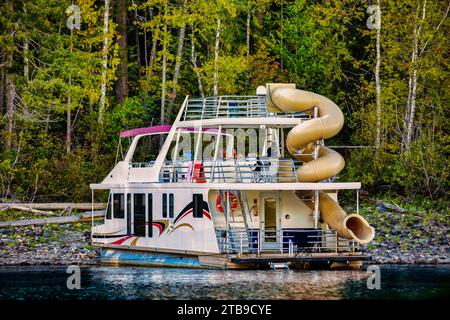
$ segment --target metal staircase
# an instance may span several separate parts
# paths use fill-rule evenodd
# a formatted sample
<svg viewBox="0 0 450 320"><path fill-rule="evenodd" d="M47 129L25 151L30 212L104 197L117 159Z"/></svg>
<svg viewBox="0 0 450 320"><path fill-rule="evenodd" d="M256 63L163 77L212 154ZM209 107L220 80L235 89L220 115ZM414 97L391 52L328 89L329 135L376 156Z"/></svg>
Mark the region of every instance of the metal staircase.
<svg viewBox="0 0 450 320"><path fill-rule="evenodd" d="M228 215L227 227L228 243L228 248L229 252L236 253L245 252L249 252L251 247L249 241L249 231L247 217L247 213L244 204L242 200L242 195L240 191L236 191L236 195L238 203L241 209L241 215L235 215L231 209ZM221 199L221 204L226 214L229 208L228 208L226 199L227 195L224 191L220 190L219 192Z"/></svg>

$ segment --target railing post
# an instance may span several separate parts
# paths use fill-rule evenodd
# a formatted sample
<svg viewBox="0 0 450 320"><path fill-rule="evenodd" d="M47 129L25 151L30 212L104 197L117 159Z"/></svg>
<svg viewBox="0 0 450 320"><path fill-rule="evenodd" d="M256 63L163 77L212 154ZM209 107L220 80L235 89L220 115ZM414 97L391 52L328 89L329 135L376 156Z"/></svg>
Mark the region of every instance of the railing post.
<svg viewBox="0 0 450 320"><path fill-rule="evenodd" d="M181 130L182 129L178 128L177 132L175 148L173 160L172 169L172 177L171 182L176 182L178 179L178 174L175 174L175 167L177 159L179 146L179 142ZM175 180L174 178L175 176Z"/></svg>
<svg viewBox="0 0 450 320"><path fill-rule="evenodd" d="M319 192L320 191L316 190L314 192L314 221L315 229L319 228L318 227L319 209Z"/></svg>
<svg viewBox="0 0 450 320"><path fill-rule="evenodd" d="M335 240L336 238L335 245L335 250L337 254L338 250L338 235L336 231L334 232L335 234Z"/></svg>
<svg viewBox="0 0 450 320"><path fill-rule="evenodd" d="M258 239L257 247L257 251L258 255L260 254L260 250L261 230L258 230L258 237L257 241Z"/></svg>
<svg viewBox="0 0 450 320"><path fill-rule="evenodd" d="M215 148L214 157L211 171L210 182L214 182L214 176L216 165L219 149L221 137L222 127L222 125L219 125L218 132L217 132Z"/></svg>
<svg viewBox="0 0 450 320"><path fill-rule="evenodd" d="M284 242L283 230L280 230L280 244L281 254L283 254L283 243L284 245L283 241ZM278 232L277 230L275 234L276 236L277 238Z"/></svg>
<svg viewBox="0 0 450 320"><path fill-rule="evenodd" d="M359 214L359 190L360 189L356 190L356 207L357 205L356 209L356 213Z"/></svg>
<svg viewBox="0 0 450 320"><path fill-rule="evenodd" d="M289 257L292 257L293 253L293 250L292 241L293 240L289 239L289 244L288 251Z"/></svg>
<svg viewBox="0 0 450 320"><path fill-rule="evenodd" d="M242 236L242 232L240 232L240 252L241 256L243 251L242 250L243 241Z"/></svg>

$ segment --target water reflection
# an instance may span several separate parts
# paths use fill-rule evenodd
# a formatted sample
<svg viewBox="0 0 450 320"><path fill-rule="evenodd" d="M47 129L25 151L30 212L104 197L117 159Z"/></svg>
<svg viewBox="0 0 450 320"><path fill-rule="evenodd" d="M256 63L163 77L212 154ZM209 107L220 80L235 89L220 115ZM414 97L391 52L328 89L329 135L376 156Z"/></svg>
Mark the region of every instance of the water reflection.
<svg viewBox="0 0 450 320"><path fill-rule="evenodd" d="M382 266L382 290L368 290L366 284L367 273L363 271L325 271L283 270L233 271L129 267L82 267L81 278L82 289L71 291L66 288L67 275L64 267L54 267L48 266L30 267L0 267L0 299L318 299L429 298L450 296L450 266L431 266L427 267L413 266Z"/></svg>
<svg viewBox="0 0 450 320"><path fill-rule="evenodd" d="M224 271L206 270L174 269L110 268L95 268L92 278L93 283L100 283L106 287L115 287L114 298L119 294L121 298L128 299L131 292L141 298L156 299L194 299L198 298L207 299L268 299L272 298L281 299L338 299L342 298L341 292L346 282L351 281L361 281L367 277L366 272L354 271L302 271L284 270L273 271L269 270L251 271ZM118 290L128 291L128 296L121 296L126 292ZM123 285L127 288L117 288Z"/></svg>

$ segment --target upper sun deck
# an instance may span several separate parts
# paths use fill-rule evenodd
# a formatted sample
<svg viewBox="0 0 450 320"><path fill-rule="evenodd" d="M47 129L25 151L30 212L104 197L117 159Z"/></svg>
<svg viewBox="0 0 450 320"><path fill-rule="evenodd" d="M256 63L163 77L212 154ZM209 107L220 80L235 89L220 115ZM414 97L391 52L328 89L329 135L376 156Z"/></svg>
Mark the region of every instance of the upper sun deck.
<svg viewBox="0 0 450 320"><path fill-rule="evenodd" d="M115 167L108 175L101 184L90 185L94 189L107 189L113 186L144 185L152 186L156 184L186 187L186 184L198 186L227 185L239 185L243 188L274 188L278 185L291 190L299 190L308 188L356 189L360 188L360 183L335 183L333 177L314 183L310 183L300 180L297 169L302 163L285 156L285 128L291 128L304 121L311 119L316 112L295 112L291 113L273 112L269 96L258 92L255 96L219 96L190 99L186 97L173 124L134 129L121 132L120 137L132 138L128 151L122 161L117 162Z"/></svg>
<svg viewBox="0 0 450 320"><path fill-rule="evenodd" d="M200 126L204 127L221 125L223 127L230 127L268 125L279 127L290 127L297 124L302 119L306 120L312 118L308 114L300 112L294 113L275 113L269 112L267 106L266 95L242 96L229 96L214 96L210 97L189 99L186 104L180 120L180 125L187 126Z"/></svg>

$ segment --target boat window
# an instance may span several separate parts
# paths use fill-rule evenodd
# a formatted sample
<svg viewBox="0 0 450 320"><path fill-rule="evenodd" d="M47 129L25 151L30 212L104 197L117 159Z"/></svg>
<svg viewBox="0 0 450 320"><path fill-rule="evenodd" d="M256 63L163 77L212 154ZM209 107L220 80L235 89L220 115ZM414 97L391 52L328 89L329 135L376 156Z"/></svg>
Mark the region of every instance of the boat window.
<svg viewBox="0 0 450 320"><path fill-rule="evenodd" d="M108 195L107 210L106 215L106 219L111 219L112 208L111 199L111 194Z"/></svg>
<svg viewBox="0 0 450 320"><path fill-rule="evenodd" d="M131 235L131 217L132 213L131 206L131 194L127 194L127 234L130 235Z"/></svg>
<svg viewBox="0 0 450 320"><path fill-rule="evenodd" d="M132 163L137 165L138 163L140 167L152 166L154 162L159 154L167 134L156 134L154 135L149 135L140 137L135 148L132 159Z"/></svg>
<svg viewBox="0 0 450 320"><path fill-rule="evenodd" d="M146 200L145 198L145 194L134 194L134 235L136 236L145 237L145 204Z"/></svg>
<svg viewBox="0 0 450 320"><path fill-rule="evenodd" d="M168 194L164 193L162 195L162 214L163 218L166 218L167 216L167 195Z"/></svg>
<svg viewBox="0 0 450 320"><path fill-rule="evenodd" d="M152 237L153 233L152 235L153 227L152 229L153 213L153 196L152 194L148 194L148 214L147 218L148 230L148 236L151 237Z"/></svg>
<svg viewBox="0 0 450 320"><path fill-rule="evenodd" d="M193 217L196 218L202 218L203 216L203 195L201 194L193 194Z"/></svg>
<svg viewBox="0 0 450 320"><path fill-rule="evenodd" d="M114 218L117 219L123 219L125 215L125 211L124 194L114 194L113 197L113 210Z"/></svg>
<svg viewBox="0 0 450 320"><path fill-rule="evenodd" d="M171 193L169 195L169 218L173 218L174 216L174 195L175 194Z"/></svg>

